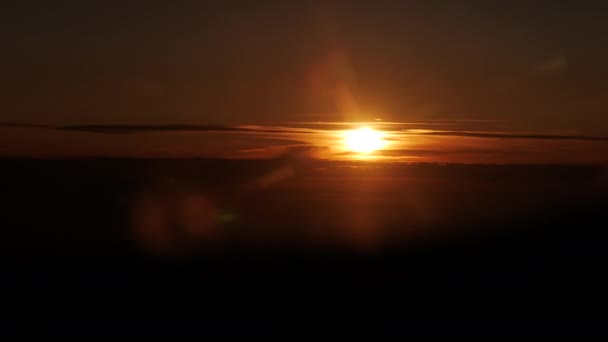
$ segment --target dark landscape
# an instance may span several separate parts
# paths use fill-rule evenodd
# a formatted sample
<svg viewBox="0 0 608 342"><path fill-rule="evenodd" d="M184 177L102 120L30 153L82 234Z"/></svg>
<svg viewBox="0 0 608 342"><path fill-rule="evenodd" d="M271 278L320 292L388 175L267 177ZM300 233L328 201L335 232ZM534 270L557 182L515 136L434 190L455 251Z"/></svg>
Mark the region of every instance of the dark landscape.
<svg viewBox="0 0 608 342"><path fill-rule="evenodd" d="M180 160L112 159L48 160L6 159L1 162L2 196L2 290L17 319L21 313L48 323L38 328L60 331L65 324L76 330L124 328L122 319L131 318L128 328L169 333L176 326L189 332L203 324L210 333L236 326L256 332L275 327L305 329L301 322L325 324L350 331L374 329L405 333L427 329L433 333L480 332L503 327L511 332L550 329L566 332L599 331L606 295L605 264L608 259L606 224L607 212L608 168L599 166L519 165L456 165L280 160ZM146 214L165 225L145 225ZM158 219L165 211L170 219Z"/></svg>

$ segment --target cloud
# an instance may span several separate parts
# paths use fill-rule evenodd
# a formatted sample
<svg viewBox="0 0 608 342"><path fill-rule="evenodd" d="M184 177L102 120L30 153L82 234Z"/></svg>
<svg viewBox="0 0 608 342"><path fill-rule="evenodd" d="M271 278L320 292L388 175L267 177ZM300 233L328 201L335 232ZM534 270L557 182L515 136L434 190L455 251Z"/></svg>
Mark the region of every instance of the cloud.
<svg viewBox="0 0 608 342"><path fill-rule="evenodd" d="M398 130L418 128L429 128L431 127L437 130L443 129L447 130L460 129L470 126L483 126L495 124L499 122L495 120L430 120L403 122L379 121L357 122L329 122L325 121L321 122L289 122L285 125L291 128L300 128L317 129L331 131L350 129L356 128L362 126L371 126L379 129L390 130Z"/></svg>
<svg viewBox="0 0 608 342"><path fill-rule="evenodd" d="M275 134L321 134L330 131L338 131L355 127L361 124L351 123L291 123L286 126L231 125L79 125L55 126L2 122L0 127L13 128L44 128L56 130L108 134L129 134L175 132L225 132L248 133L264 133L270 138ZM375 122L370 124L394 133L390 140L400 140L398 134L426 136L469 137L499 139L524 139L557 140L602 141L608 141L606 136L551 134L532 133L528 134L479 131L449 130L434 130L412 129L412 125L429 126L436 124L446 124L451 125L467 123L488 122L483 120L437 120L428 122L411 122L407 123L391 122Z"/></svg>
<svg viewBox="0 0 608 342"><path fill-rule="evenodd" d="M70 126L58 126L53 128L58 130L75 131L94 133L119 134L155 133L164 132L186 132L190 131L203 132L248 132L271 133L306 133L306 131L299 131L282 128L278 128L258 126L253 126L249 127L245 126L204 125L74 125Z"/></svg>
<svg viewBox="0 0 608 342"><path fill-rule="evenodd" d="M310 144L297 144L295 145L279 146L275 146L269 147L264 150L269 151L274 151L278 152L273 156L283 159L313 159L320 158L328 154L329 147L325 146L321 146Z"/></svg>
<svg viewBox="0 0 608 342"><path fill-rule="evenodd" d="M7 128L55 128L52 126L34 124L27 124L8 122L0 122L0 127Z"/></svg>
<svg viewBox="0 0 608 342"><path fill-rule="evenodd" d="M285 146L285 151L286 155L290 155L309 156L313 155L317 153L327 151L329 148L326 146L319 146L308 144L303 144L299 145Z"/></svg>
<svg viewBox="0 0 608 342"><path fill-rule="evenodd" d="M253 148L251 149L243 149L239 150L239 152L244 153L254 153L263 152L267 150L263 148Z"/></svg>
<svg viewBox="0 0 608 342"><path fill-rule="evenodd" d="M417 149L387 149L385 150L379 150L374 152L370 154L371 156L394 157L416 157L439 156L446 155L451 153L451 152L435 150ZM333 155L340 156L356 156L360 155L360 153L349 151L338 153Z"/></svg>
<svg viewBox="0 0 608 342"><path fill-rule="evenodd" d="M566 135L544 134L527 134L505 133L481 132L459 131L410 131L406 133L410 133L416 135L441 136L456 137L472 137L481 138L504 139L528 139L551 140L568 140L591 141L608 141L608 137L604 137L584 135Z"/></svg>

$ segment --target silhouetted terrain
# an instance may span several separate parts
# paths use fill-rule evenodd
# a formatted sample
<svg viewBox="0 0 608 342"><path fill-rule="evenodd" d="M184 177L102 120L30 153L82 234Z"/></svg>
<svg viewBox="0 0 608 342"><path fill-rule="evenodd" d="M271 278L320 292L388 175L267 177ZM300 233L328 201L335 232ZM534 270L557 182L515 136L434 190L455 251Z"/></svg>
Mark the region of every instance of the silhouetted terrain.
<svg viewBox="0 0 608 342"><path fill-rule="evenodd" d="M599 332L603 325L607 284L604 275L608 254L608 168L599 166L565 166L397 164L292 160L132 160L128 159L48 160L7 159L0 161L2 249L2 293L12 302L10 316L26 327L61 330L63 326L101 330L125 327L121 319L129 319L128 328L165 332L234 329L239 332L265 331L273 327L302 329L301 318L351 332L361 329L395 332L425 331L434 333L503 331Z"/></svg>

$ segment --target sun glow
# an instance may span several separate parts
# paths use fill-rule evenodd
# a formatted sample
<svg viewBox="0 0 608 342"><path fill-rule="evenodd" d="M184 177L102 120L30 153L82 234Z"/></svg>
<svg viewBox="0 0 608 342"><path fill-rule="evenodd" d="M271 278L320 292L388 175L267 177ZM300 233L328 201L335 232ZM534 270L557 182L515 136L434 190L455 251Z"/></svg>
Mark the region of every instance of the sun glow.
<svg viewBox="0 0 608 342"><path fill-rule="evenodd" d="M383 132L367 127L363 127L355 130L351 130L343 132L344 143L346 150L362 154L369 154L383 148L387 145L387 141L384 140L385 136Z"/></svg>

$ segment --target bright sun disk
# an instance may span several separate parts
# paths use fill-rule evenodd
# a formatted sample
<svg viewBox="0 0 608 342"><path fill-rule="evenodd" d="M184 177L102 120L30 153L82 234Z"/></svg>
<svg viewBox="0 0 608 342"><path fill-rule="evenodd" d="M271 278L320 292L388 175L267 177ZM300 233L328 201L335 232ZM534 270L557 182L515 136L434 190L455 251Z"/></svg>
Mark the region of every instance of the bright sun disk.
<svg viewBox="0 0 608 342"><path fill-rule="evenodd" d="M364 154L368 154L385 147L388 143L384 140L385 134L382 132L368 127L364 127L355 130L351 130L343 132L344 142L345 148L349 151Z"/></svg>

